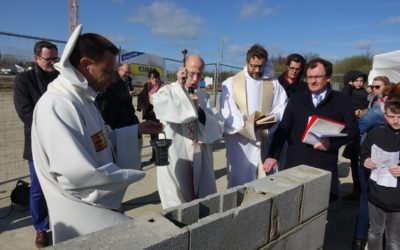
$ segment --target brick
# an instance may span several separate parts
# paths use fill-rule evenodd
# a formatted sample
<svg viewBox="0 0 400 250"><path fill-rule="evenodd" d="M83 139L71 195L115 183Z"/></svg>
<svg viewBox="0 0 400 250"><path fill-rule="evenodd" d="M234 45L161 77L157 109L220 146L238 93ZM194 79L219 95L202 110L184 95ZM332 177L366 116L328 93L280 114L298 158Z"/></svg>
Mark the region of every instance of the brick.
<svg viewBox="0 0 400 250"><path fill-rule="evenodd" d="M281 172L253 182L246 184L246 187L253 188L258 192L260 192L273 195L272 199L271 216L271 225L270 236L271 240L275 239L285 233L299 224L302 196L302 185L297 181L288 180L287 178L282 178L279 174L285 171Z"/></svg>
<svg viewBox="0 0 400 250"><path fill-rule="evenodd" d="M299 250L308 249L312 250L317 249L322 249L323 247L327 213L326 210L320 214L299 225L276 240L259 249L262 250Z"/></svg>
<svg viewBox="0 0 400 250"><path fill-rule="evenodd" d="M269 218L271 200L269 195L260 195L252 200L247 202L236 208L220 213L211 215L200 220L198 222L187 227L190 233L190 245L189 249L256 249L266 244L269 239L269 229L270 225Z"/></svg>
<svg viewBox="0 0 400 250"><path fill-rule="evenodd" d="M303 185L303 193L304 195L302 205L302 210L300 220L302 222L307 220L313 216L327 209L329 204L329 197L331 178L331 173L328 171L304 165L299 166L280 172L281 175L287 177L294 181L297 181Z"/></svg>
<svg viewBox="0 0 400 250"><path fill-rule="evenodd" d="M119 225L107 228L100 231L76 238L54 245L49 249L134 249L141 249L145 248L150 249L187 249L189 242L189 235L187 230L177 227L167 219L160 215L155 214L155 216L148 215Z"/></svg>

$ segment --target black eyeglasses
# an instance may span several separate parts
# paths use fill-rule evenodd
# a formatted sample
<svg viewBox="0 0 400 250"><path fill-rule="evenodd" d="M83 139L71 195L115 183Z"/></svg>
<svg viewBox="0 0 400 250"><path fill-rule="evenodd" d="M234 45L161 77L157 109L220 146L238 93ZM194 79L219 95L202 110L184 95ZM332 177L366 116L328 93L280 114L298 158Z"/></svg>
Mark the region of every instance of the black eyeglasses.
<svg viewBox="0 0 400 250"><path fill-rule="evenodd" d="M378 89L376 90L380 89L381 86L379 85L371 85L372 90L373 89Z"/></svg>
<svg viewBox="0 0 400 250"><path fill-rule="evenodd" d="M58 62L59 61L59 57L43 58L45 57L37 56L48 63L51 62Z"/></svg>

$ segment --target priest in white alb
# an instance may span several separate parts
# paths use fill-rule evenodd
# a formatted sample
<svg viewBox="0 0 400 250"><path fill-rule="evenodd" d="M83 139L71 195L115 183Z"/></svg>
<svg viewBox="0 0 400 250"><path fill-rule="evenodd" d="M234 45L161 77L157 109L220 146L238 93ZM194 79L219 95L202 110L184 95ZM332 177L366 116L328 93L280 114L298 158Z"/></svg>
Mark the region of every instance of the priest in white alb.
<svg viewBox="0 0 400 250"><path fill-rule="evenodd" d="M113 131L108 129L94 103L96 94L113 81L116 57L119 52L118 48L105 38L97 34L90 33L80 34L83 26L79 25L72 34L64 50L60 62L56 63L55 67L60 73L58 77L48 85L48 89L38 102L34 111L32 126L32 147L35 169L48 205L53 241L55 243L103 229L131 219L119 212L126 189L132 183L144 177L144 172L136 170L139 155L132 152L138 152L138 133L158 133L162 130L162 126L152 122L126 127Z"/></svg>
<svg viewBox="0 0 400 250"><path fill-rule="evenodd" d="M216 185L213 165L212 144L217 141L222 137L223 129L223 119L217 111L211 104L208 93L198 88L198 84L202 76L204 68L204 61L200 56L195 54L187 57L185 67L181 67L177 74L178 81L165 86L158 91L152 98L155 113L157 117L165 126L164 130L168 139L172 139L172 144L169 149L169 166L157 166L157 177L158 189L163 209L179 205L197 198L201 198L216 192Z"/></svg>
<svg viewBox="0 0 400 250"><path fill-rule="evenodd" d="M224 127L228 170L227 168L228 187L233 187L247 183L265 175L257 174L262 168L262 164L268 153L268 145L277 126L283 115L287 100L286 92L276 79L273 79L273 69L272 65L268 60L268 53L261 45L256 44L251 47L247 53L245 65L244 69L235 75L229 78L222 83L222 93L220 99L221 114L224 118ZM255 124L254 115L259 112L274 117L275 122L261 126Z"/></svg>

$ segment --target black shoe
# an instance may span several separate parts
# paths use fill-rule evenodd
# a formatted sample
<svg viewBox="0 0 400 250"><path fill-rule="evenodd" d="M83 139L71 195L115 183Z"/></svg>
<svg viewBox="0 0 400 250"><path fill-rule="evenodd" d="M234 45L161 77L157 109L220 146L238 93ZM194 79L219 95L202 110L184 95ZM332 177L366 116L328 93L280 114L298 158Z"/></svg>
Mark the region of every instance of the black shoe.
<svg viewBox="0 0 400 250"><path fill-rule="evenodd" d="M364 250L367 243L367 240L358 239L354 239L352 247L353 250Z"/></svg>

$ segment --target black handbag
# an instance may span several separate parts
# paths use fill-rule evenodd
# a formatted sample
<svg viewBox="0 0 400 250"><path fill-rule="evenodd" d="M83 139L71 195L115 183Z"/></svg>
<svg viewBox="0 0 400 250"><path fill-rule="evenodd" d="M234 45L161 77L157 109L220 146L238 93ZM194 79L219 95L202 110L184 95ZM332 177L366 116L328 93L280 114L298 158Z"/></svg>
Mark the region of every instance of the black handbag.
<svg viewBox="0 0 400 250"><path fill-rule="evenodd" d="M11 200L13 204L17 204L24 207L29 207L30 187L28 183L22 180L18 180L15 188L12 190L11 195Z"/></svg>

